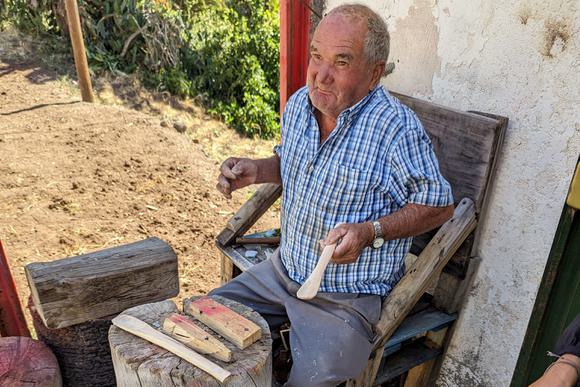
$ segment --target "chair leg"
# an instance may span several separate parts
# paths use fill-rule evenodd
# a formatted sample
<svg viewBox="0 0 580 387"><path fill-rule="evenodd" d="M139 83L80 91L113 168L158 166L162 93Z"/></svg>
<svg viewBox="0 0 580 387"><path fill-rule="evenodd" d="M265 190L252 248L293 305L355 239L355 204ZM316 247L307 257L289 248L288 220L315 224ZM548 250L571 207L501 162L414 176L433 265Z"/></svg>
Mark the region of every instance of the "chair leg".
<svg viewBox="0 0 580 387"><path fill-rule="evenodd" d="M228 282L233 279L234 275L234 265L232 261L227 257L224 255L222 255L221 260L221 283L222 285Z"/></svg>
<svg viewBox="0 0 580 387"><path fill-rule="evenodd" d="M431 380L432 374L438 359L433 359L409 370L404 387L425 387L432 386ZM426 344L433 348L438 348L442 347L447 333L447 327L436 332L428 331L426 338Z"/></svg>

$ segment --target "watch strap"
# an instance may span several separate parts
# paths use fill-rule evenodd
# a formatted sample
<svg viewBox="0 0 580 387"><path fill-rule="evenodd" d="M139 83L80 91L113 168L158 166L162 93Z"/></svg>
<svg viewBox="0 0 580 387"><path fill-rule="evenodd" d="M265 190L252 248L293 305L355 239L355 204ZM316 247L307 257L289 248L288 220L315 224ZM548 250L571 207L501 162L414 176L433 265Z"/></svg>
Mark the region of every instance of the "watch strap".
<svg viewBox="0 0 580 387"><path fill-rule="evenodd" d="M381 225L379 221L373 221L372 223L374 230L374 239L381 238L383 238L384 237L382 231Z"/></svg>

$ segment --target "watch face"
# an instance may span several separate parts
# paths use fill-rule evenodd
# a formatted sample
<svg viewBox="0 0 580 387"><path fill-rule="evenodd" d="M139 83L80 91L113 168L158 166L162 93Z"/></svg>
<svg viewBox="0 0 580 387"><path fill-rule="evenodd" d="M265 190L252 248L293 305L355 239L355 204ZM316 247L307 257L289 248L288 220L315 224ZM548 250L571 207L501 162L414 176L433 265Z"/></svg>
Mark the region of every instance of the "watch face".
<svg viewBox="0 0 580 387"><path fill-rule="evenodd" d="M373 248L377 249L383 246L384 242L384 239L382 238L376 238L373 242Z"/></svg>

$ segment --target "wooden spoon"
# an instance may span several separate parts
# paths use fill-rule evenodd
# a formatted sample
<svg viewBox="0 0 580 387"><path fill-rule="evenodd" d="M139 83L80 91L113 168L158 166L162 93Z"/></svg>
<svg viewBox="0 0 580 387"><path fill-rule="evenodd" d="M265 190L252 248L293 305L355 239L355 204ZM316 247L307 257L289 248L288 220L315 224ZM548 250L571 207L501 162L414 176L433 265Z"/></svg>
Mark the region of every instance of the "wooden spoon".
<svg viewBox="0 0 580 387"><path fill-rule="evenodd" d="M314 298L319 290L320 284L326 268L332 257L334 251L336 247L336 244L326 245L323 251L316 266L309 277L305 281L300 288L297 293L297 298L305 300L309 300Z"/></svg>

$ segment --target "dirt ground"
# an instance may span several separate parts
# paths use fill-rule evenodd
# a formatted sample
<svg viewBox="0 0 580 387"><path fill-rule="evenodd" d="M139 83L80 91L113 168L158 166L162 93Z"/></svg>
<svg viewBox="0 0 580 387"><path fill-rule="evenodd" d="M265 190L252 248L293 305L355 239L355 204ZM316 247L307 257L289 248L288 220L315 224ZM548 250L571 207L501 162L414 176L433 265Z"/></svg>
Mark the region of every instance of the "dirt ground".
<svg viewBox="0 0 580 387"><path fill-rule="evenodd" d="M23 267L32 262L49 261L143 239L149 236L158 236L173 246L179 261L181 298L206 292L219 284L220 253L214 246L214 239L231 215L253 192L249 189L236 193L231 201L226 200L214 189L219 163L229 155L261 156L270 154L274 142L245 139L207 115L191 101L180 101L162 93L149 93L142 90L134 78L94 79L99 101L93 104L80 102L80 93L67 76L46 67L33 57L34 44L23 42L24 37L2 33L0 40L0 236L9 260L22 303L28 299L29 291ZM278 213L273 209L255 227L261 231L278 225ZM185 134L178 132L175 127L186 128Z"/></svg>

